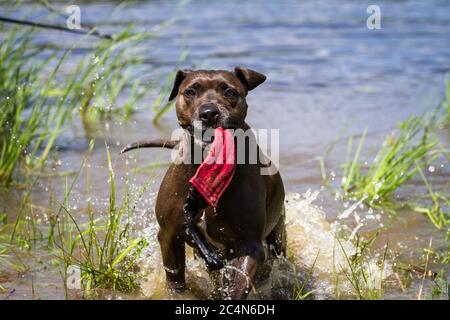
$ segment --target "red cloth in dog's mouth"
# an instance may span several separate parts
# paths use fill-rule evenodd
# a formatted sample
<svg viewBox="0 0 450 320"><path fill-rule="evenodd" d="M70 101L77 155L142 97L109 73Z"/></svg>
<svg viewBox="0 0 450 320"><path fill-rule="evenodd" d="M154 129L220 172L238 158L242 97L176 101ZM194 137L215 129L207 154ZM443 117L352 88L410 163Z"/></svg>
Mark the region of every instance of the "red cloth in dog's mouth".
<svg viewBox="0 0 450 320"><path fill-rule="evenodd" d="M197 170L195 175L189 181L198 191L209 205L216 207L220 198L232 180L236 167L235 146L233 132L220 127L215 129L214 134L214 139L210 150L206 158Z"/></svg>

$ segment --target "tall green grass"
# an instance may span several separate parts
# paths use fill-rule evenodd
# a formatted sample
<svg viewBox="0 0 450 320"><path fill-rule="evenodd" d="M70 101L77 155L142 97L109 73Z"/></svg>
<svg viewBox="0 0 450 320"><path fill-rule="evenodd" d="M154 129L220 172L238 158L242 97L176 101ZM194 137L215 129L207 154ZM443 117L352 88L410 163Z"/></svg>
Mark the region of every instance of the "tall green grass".
<svg viewBox="0 0 450 320"><path fill-rule="evenodd" d="M49 133L41 129L45 121L50 118L51 105L43 103L44 98L38 94L37 80L39 72L41 72L48 61L37 63L31 67L26 66L25 61L34 57L39 53L35 50L29 50L30 43L33 37L33 32L21 34L14 28L8 34L7 38L0 43L0 86L0 183L9 184L16 165L23 160L25 155L31 152L28 148L38 136L45 136Z"/></svg>
<svg viewBox="0 0 450 320"><path fill-rule="evenodd" d="M342 187L348 197L363 199L365 203L372 207L376 208L385 209L394 214L396 206L393 200L393 196L395 191L418 174L419 170L416 163L420 162L422 166L426 166L439 156L441 152L437 151L438 141L429 137L427 126L423 125L422 120L418 117L411 117L399 124L399 129L388 136L372 162L365 168L364 164L360 161L360 155L365 138L366 132L362 135L352 159L350 159L351 152L353 145L353 139L349 140L348 147L347 160L344 167Z"/></svg>
<svg viewBox="0 0 450 320"><path fill-rule="evenodd" d="M442 268L433 281L433 285L431 291L430 298L433 300L450 300L450 284L449 279L445 277L445 273L443 269Z"/></svg>
<svg viewBox="0 0 450 320"><path fill-rule="evenodd" d="M95 213L90 202L89 182L87 182L88 206L88 222L82 223L78 221L68 202L70 192L70 188L67 184L65 202L60 204L64 214L63 218L58 225L58 238L59 256L63 262L64 268L63 273L64 285L67 286L69 266L79 268L81 275L81 284L86 297L89 297L94 289L108 289L127 292L137 289L138 272L136 272L137 262L142 250L147 246L146 240L140 237L133 237L131 226L131 219L134 208L131 194L127 191L124 201L120 204L116 204L115 180L108 147L106 146L108 162L110 191L108 212L106 222Z"/></svg>
<svg viewBox="0 0 450 320"><path fill-rule="evenodd" d="M294 263L293 267L294 265L294 276L295 280L292 299L295 300L304 300L309 298L313 295L315 290L314 289L312 290L308 289L308 287L313 279L313 275L317 260L318 257L320 252L318 252L314 261L311 267L307 272L302 281L299 281L299 276L296 268Z"/></svg>
<svg viewBox="0 0 450 320"><path fill-rule="evenodd" d="M380 261L378 261L376 266L372 265L370 260L374 258L370 255L370 250L378 234L364 240L358 234L355 243L356 252L352 255L349 255L346 251L341 241L337 239L339 246L343 253L347 263L347 265L339 265L340 269L352 287L358 300L373 300L382 299L383 295L383 282L385 266L387 255L387 250L388 246L387 243ZM335 293L340 294L339 288L335 288ZM335 285L339 287L339 282Z"/></svg>
<svg viewBox="0 0 450 320"><path fill-rule="evenodd" d="M8 186L12 181L16 168L24 168L30 170L43 166L54 146L57 138L62 134L66 124L79 114L85 129L89 131L89 123L95 120L101 120L117 114L127 119L152 84L144 80L145 72L143 65L144 59L142 53L136 50L144 42L155 36L152 32L133 33L130 26L115 36L113 40L103 40L96 43L90 52L81 57L73 54L73 50L78 46L78 42L61 54L56 50L49 48L50 54L46 59L41 56L41 50L33 46L33 39L37 36L34 30L23 32L16 28L5 29L4 25L0 24L0 36L4 37L0 45L0 184ZM127 99L119 101L120 95L128 95ZM70 67L75 60L75 65Z"/></svg>
<svg viewBox="0 0 450 320"><path fill-rule="evenodd" d="M420 166L421 165L417 165L418 172L424 183L427 188L431 202L431 206L425 207L419 204L409 204L414 210L423 214L430 220L437 229L441 229L446 226L450 226L450 207L450 195L434 191L431 184L427 179ZM445 212L445 206L448 209Z"/></svg>
<svg viewBox="0 0 450 320"><path fill-rule="evenodd" d="M0 274L6 268L15 270L19 271L23 271L23 267L19 264L12 262L12 255L14 252L14 246L15 245L11 244L9 235L10 233L10 225L7 224L7 217L5 212L0 215Z"/></svg>

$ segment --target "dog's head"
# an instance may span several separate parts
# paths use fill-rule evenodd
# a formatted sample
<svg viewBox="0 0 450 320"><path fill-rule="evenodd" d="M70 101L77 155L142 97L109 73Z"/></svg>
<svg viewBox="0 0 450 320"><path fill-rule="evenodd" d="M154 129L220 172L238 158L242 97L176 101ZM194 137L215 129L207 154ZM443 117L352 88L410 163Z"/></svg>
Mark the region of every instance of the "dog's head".
<svg viewBox="0 0 450 320"><path fill-rule="evenodd" d="M229 129L237 129L243 127L247 111L247 105L246 98L248 91L252 90L265 81L266 76L255 71L241 67L236 67L234 71L216 70L179 70L176 75L172 91L169 98L170 101L176 98L176 111L179 123L182 128L186 129L192 133L194 127L201 123L202 131L219 127L223 127Z"/></svg>

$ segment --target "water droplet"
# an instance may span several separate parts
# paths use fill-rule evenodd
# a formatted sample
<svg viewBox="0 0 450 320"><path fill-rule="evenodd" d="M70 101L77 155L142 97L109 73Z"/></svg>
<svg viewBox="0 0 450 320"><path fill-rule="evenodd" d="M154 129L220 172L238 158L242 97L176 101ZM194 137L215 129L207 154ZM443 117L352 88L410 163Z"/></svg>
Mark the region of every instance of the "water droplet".
<svg viewBox="0 0 450 320"><path fill-rule="evenodd" d="M375 191L377 191L381 188L382 184L382 181L381 181L376 184L375 185Z"/></svg>

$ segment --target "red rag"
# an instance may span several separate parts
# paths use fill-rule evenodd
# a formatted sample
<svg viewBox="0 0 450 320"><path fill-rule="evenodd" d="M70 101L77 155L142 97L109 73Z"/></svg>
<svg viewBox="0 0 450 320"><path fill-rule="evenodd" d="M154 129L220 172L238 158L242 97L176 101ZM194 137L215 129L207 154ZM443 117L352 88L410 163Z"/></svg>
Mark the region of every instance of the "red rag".
<svg viewBox="0 0 450 320"><path fill-rule="evenodd" d="M234 137L232 131L220 127L215 129L213 145L206 158L198 168L195 175L189 181L198 191L209 205L216 207L220 198L232 180L236 167Z"/></svg>

